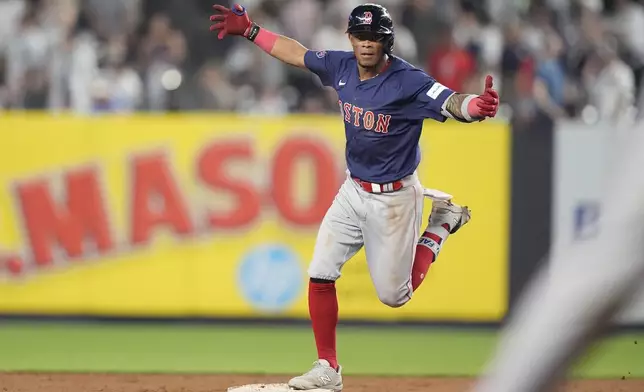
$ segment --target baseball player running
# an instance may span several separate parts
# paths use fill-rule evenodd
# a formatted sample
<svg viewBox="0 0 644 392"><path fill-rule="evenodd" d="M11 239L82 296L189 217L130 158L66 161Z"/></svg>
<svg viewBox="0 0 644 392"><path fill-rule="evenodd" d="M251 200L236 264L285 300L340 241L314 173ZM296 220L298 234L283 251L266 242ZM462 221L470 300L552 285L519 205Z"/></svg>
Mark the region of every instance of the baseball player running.
<svg viewBox="0 0 644 392"><path fill-rule="evenodd" d="M364 246L371 277L380 301L391 307L401 307L410 300L413 292L418 289L449 235L457 231L470 220L470 209L450 202L451 196L438 191L423 189L415 172L420 162L419 140L424 120L429 118L444 123L448 118L469 123L496 116L499 100L491 75L487 77L483 95L464 94L453 91L394 54L394 28L392 18L384 7L374 4L364 4L353 9L349 18L347 32L354 51L321 51L309 50L293 39L269 31L252 22L244 8L236 4L230 9L216 4L211 27L221 40L227 35L243 36L269 54L287 64L309 70L317 75L325 86L333 87L337 91L346 134L346 149L347 177L322 222L308 272L310 278L308 294L309 311L319 358L310 371L289 381L289 386L299 390L321 389L340 391L344 388L336 351L336 328L338 321L338 305L335 282L340 276L344 264ZM421 236L419 231L423 212L423 200L426 195L434 200L428 224Z"/></svg>

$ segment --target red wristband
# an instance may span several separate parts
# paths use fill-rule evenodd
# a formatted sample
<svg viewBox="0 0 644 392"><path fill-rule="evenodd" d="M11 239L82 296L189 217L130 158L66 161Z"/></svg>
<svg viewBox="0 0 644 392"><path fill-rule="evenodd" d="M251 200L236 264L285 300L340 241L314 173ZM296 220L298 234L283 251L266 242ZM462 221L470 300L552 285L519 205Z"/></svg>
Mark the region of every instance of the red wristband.
<svg viewBox="0 0 644 392"><path fill-rule="evenodd" d="M253 42L259 47L267 53L270 54L279 36L276 34L263 28L260 28Z"/></svg>

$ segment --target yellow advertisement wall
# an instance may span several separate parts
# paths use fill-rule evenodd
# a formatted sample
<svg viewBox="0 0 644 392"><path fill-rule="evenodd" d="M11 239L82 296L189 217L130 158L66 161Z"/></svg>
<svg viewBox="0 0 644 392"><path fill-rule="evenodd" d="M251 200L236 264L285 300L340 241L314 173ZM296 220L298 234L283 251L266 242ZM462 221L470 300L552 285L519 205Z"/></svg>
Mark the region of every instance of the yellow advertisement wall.
<svg viewBox="0 0 644 392"><path fill-rule="evenodd" d="M175 115L84 118L15 115L0 117L3 136L0 146L0 313L72 314L126 316L284 317L307 318L306 271L320 220L345 176L343 121L335 116L239 117L224 115ZM424 186L453 193L456 202L469 205L474 214L471 223L448 240L427 278L410 303L399 310L380 305L369 277L363 250L347 264L337 285L342 319L498 320L504 315L507 297L509 198L509 133L505 125L490 123L468 124L427 122L422 140L423 158L419 172ZM426 199L424 217L428 215L432 202Z"/></svg>

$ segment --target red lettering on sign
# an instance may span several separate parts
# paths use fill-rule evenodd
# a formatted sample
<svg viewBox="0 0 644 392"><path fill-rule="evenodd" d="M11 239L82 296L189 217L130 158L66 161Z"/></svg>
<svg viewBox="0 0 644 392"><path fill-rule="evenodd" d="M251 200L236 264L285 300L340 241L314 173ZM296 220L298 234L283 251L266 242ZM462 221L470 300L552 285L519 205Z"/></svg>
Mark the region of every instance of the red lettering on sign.
<svg viewBox="0 0 644 392"><path fill-rule="evenodd" d="M244 228L262 217L262 208L273 208L282 221L301 226L318 225L333 201L339 186L338 164L332 150L319 141L305 136L286 137L274 152L268 180L269 188L258 188L251 174L238 176L229 173L229 166L241 163L255 168L264 163L256 159L251 139L212 142L196 157L194 177L198 179L202 186L213 193L226 192L234 197L235 204L223 210L212 210L201 216L209 228ZM51 265L59 248L70 258L82 258L90 251L86 241L90 241L101 255L110 252L115 245L113 240L98 174L93 168L80 168L64 175L61 195L55 194L48 178L21 183L16 189L17 202L23 215L26 237L31 247L34 267L43 267ZM177 234L192 235L197 232L189 210L196 207L189 204L173 174L171 164L163 152L137 156L131 162L130 228L129 241L133 244L144 244L152 240L157 229L166 228ZM0 254L0 270L13 275L23 274L30 271L32 257L23 258L17 253ZM298 172L304 162L310 164L311 170L302 177ZM297 197L306 193L312 196L303 202ZM262 195L270 195L269 203L263 203ZM366 121L375 116L367 112ZM213 203L219 202L214 196Z"/></svg>
<svg viewBox="0 0 644 392"><path fill-rule="evenodd" d="M91 238L96 244L99 251L103 253L108 251L112 248L113 244L109 229L107 217L96 173L93 169L84 169L65 174L66 202L63 206L55 204L46 179L19 185L17 191L27 233L31 246L35 262L40 265L47 265L53 261L52 246L56 241L66 252L69 257L79 257L83 255L83 240Z"/></svg>
<svg viewBox="0 0 644 392"><path fill-rule="evenodd" d="M233 179L225 173L225 165L235 160L252 160L253 154L249 140L240 140L221 143L214 143L208 146L197 162L199 178L205 182L210 188L226 190L233 193L237 196L237 207L231 211L223 213L208 213L208 224L212 227L232 228L250 224L259 216L261 207L260 197L251 183L238 179Z"/></svg>
<svg viewBox="0 0 644 392"><path fill-rule="evenodd" d="M4 267L12 275L20 275L24 270L24 262L19 256L13 255L0 256L0 268Z"/></svg>
<svg viewBox="0 0 644 392"><path fill-rule="evenodd" d="M160 154L141 156L134 158L132 169L132 175L134 187L132 194L132 207L131 242L136 245L149 241L152 230L158 226L169 226L178 234L188 234L192 232L193 228L185 201L170 170L165 156Z"/></svg>
<svg viewBox="0 0 644 392"><path fill-rule="evenodd" d="M322 219L333 200L337 191L337 184L336 171L333 154L321 144L307 138L291 138L279 147L275 154L272 175L272 193L275 204L282 217L291 223L301 225L309 225L319 223ZM308 159L312 161L314 168L312 175L315 179L316 188L313 199L308 206L296 206L293 197L299 187L295 173L296 164L298 159Z"/></svg>

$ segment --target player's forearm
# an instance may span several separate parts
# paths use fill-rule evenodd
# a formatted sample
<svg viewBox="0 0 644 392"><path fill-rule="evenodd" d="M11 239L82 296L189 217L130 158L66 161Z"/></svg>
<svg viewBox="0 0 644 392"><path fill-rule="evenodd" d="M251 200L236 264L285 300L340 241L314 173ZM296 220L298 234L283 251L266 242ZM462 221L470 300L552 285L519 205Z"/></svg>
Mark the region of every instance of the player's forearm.
<svg viewBox="0 0 644 392"><path fill-rule="evenodd" d="M307 51L307 48L297 41L291 38L271 32L257 25L252 25L248 38L268 54L287 64L302 68L305 68L304 58Z"/></svg>
<svg viewBox="0 0 644 392"><path fill-rule="evenodd" d="M280 35L275 44L270 54L274 57L288 64L305 69L304 57L308 49L297 41L286 36Z"/></svg>
<svg viewBox="0 0 644 392"><path fill-rule="evenodd" d="M448 98L443 107L443 109L449 117L461 122L472 122L482 120L478 115L478 111L474 102L477 96L469 94L455 93Z"/></svg>

